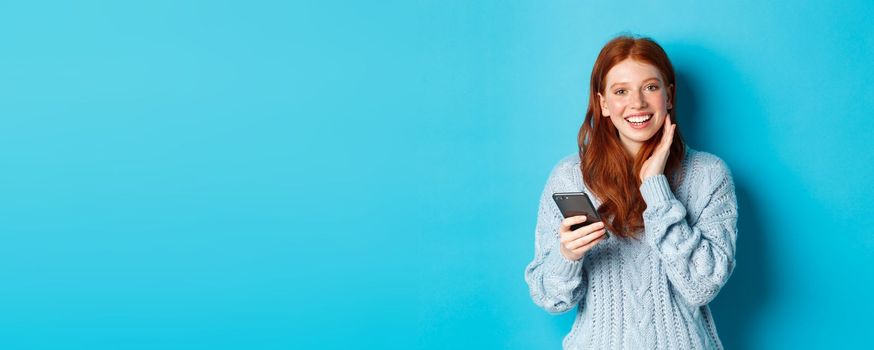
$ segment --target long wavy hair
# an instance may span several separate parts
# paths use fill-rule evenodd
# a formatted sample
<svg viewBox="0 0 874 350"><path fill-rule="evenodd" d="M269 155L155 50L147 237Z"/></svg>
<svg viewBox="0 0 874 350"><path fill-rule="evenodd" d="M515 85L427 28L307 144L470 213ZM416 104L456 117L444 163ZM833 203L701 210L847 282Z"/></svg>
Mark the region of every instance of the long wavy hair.
<svg viewBox="0 0 874 350"><path fill-rule="evenodd" d="M587 187L602 201L598 211L604 221L606 228L619 236L628 238L636 237L643 228L643 212L646 206L639 189L641 185L639 174L643 164L653 153L663 133L663 127L640 148L639 152L633 157L628 154L622 145L616 128L611 121L603 116L598 93L605 94L606 75L613 66L628 58L650 64L657 68L664 79L672 106L676 105L676 89L675 74L671 63L662 47L650 38L627 36L623 35L613 39L604 46L595 62L591 75L588 109L578 135L579 154L581 161L581 172ZM671 182L674 173L680 170L681 162L685 155L685 146L678 127L675 133L664 173ZM672 121L676 123L676 114L672 109L668 109Z"/></svg>

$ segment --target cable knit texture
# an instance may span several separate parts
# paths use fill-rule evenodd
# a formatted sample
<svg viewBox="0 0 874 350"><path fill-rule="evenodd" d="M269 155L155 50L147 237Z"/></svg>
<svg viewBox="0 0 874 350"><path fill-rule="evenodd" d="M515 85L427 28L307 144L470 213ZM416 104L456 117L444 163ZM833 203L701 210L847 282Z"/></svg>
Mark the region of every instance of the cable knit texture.
<svg viewBox="0 0 874 350"><path fill-rule="evenodd" d="M563 340L564 349L722 349L708 304L717 294L732 273L735 263L737 207L733 181L730 171L721 159L709 153L696 151L687 147L681 170L672 183L678 184L676 188L671 187L665 175L651 176L639 187L647 207L643 214L645 230L635 239L625 239L613 234L592 249L580 261L570 261L560 253L558 230L562 217L551 196L555 192L586 192L598 207L601 201L583 184L578 156L574 154L562 159L551 173L541 196L535 234L535 256L525 270L525 277L534 303L551 313L562 313L577 307L577 316L570 332Z"/></svg>

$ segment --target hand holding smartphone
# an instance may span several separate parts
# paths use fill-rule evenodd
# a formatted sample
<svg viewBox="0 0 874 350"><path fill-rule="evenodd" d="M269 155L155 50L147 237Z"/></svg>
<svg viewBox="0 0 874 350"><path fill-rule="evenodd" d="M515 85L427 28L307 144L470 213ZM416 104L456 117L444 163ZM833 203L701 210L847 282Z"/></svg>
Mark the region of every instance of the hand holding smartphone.
<svg viewBox="0 0 874 350"><path fill-rule="evenodd" d="M553 198L562 214L564 218L582 215L586 216L586 221L583 223L571 226L571 230L575 230L580 227L602 221L597 211L587 194L580 192L566 192L564 193L554 193Z"/></svg>
<svg viewBox="0 0 874 350"><path fill-rule="evenodd" d="M563 255L571 260L578 260L590 249L608 236L600 216L588 196L582 192L566 192L564 193L554 193L553 198L565 219L559 231L561 240L561 250ZM585 221L577 222L567 227L568 221L581 220L581 216L585 216ZM580 227L585 229L577 231Z"/></svg>

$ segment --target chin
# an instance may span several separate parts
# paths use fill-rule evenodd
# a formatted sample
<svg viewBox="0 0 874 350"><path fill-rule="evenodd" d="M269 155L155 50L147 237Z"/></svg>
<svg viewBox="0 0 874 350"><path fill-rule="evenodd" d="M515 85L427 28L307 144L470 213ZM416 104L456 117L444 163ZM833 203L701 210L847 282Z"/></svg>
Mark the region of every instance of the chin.
<svg viewBox="0 0 874 350"><path fill-rule="evenodd" d="M648 141L654 137L657 133L657 130L637 130L631 129L627 134L627 138L634 141L643 143Z"/></svg>

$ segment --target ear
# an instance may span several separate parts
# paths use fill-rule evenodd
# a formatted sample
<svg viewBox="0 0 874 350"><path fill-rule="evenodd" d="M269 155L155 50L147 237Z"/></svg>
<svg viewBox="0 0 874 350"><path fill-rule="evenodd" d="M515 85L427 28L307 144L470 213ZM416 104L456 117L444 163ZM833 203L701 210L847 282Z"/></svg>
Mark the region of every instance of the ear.
<svg viewBox="0 0 874 350"><path fill-rule="evenodd" d="M672 111L673 107L673 106L674 84L670 84L668 89L667 90L667 109Z"/></svg>
<svg viewBox="0 0 874 350"><path fill-rule="evenodd" d="M602 116L607 117L611 116L609 110L606 106L606 101L602 94L601 93L597 93L599 100L599 102L601 109Z"/></svg>

